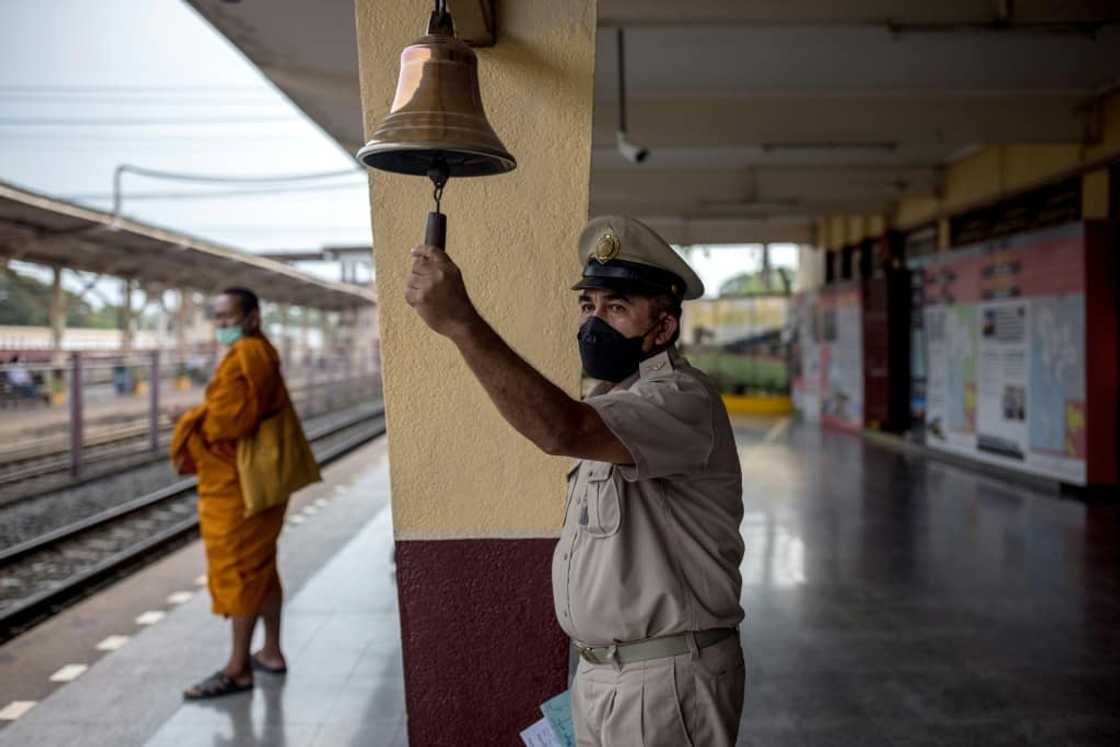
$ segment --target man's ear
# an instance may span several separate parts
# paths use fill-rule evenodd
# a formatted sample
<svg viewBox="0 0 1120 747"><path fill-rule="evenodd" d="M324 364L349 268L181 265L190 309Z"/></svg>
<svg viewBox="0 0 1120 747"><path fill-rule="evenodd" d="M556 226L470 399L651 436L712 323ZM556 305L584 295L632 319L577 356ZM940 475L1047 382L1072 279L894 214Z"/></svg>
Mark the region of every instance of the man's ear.
<svg viewBox="0 0 1120 747"><path fill-rule="evenodd" d="M660 347L668 343L673 337L679 326L679 321L675 316L665 313L661 321L659 330L654 340L654 346Z"/></svg>
<svg viewBox="0 0 1120 747"><path fill-rule="evenodd" d="M253 310L246 316L245 323L246 331L251 332L259 330L261 327L261 316L259 308Z"/></svg>

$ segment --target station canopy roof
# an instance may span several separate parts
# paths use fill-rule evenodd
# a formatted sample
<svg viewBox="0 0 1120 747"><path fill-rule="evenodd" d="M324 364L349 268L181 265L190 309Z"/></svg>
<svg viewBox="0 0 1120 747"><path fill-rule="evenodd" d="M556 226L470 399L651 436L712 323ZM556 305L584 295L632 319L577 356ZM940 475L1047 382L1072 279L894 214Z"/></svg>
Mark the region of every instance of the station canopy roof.
<svg viewBox="0 0 1120 747"><path fill-rule="evenodd" d="M1120 81L1120 3L1110 0L992 2L988 0L820 0L733 2L726 0L598 0L590 196L591 214L625 213L640 217L675 243L811 242L813 220L822 215L890 215L904 199L935 199L945 190L946 166L985 146L1080 145L1095 132L1094 117L1102 96ZM364 141L354 0L272 0L266 3L187 0L318 124L352 154ZM625 29L629 137L652 151L642 165L625 161L618 150L618 28ZM496 16L497 46L518 41L502 39L502 11L516 4L480 0L456 0L450 4L460 36L478 24L473 19ZM380 116L392 100L392 90L375 92L366 115ZM490 113L491 122L500 134L503 122ZM494 64L483 49L481 65ZM417 8L417 33L424 16Z"/></svg>
<svg viewBox="0 0 1120 747"><path fill-rule="evenodd" d="M0 258L31 262L135 280L146 288L186 288L211 293L233 285L251 288L265 300L334 311L352 309L376 303L372 289L317 278L280 262L186 235L41 195L0 182Z"/></svg>

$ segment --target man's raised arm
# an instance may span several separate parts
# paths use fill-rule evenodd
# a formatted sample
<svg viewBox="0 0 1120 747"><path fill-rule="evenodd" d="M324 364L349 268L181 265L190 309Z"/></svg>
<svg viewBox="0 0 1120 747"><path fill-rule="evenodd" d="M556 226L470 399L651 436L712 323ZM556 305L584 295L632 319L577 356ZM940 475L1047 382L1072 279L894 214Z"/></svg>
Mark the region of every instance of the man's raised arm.
<svg viewBox="0 0 1120 747"><path fill-rule="evenodd" d="M503 417L519 432L546 453L623 464L634 463L630 453L608 428L593 408L572 398L523 360L477 312L467 294L459 269L442 250L421 246L412 250L413 266L407 281L406 300L433 331L448 337L457 347L467 364Z"/></svg>

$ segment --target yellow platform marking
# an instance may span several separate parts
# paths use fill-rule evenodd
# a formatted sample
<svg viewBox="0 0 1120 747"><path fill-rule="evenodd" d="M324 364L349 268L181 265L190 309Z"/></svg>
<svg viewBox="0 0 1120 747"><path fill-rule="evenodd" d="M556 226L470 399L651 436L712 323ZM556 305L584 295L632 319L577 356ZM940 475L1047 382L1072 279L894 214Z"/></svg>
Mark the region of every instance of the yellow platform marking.
<svg viewBox="0 0 1120 747"><path fill-rule="evenodd" d="M743 415L766 416L785 416L793 413L793 402L788 396L760 396L732 395L724 394L722 398L729 413Z"/></svg>

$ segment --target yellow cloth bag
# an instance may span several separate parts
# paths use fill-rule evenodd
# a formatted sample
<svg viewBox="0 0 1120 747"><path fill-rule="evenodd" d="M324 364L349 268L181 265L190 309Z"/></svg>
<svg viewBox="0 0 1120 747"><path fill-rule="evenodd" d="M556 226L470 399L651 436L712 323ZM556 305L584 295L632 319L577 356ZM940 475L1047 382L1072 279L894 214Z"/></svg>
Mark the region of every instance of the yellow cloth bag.
<svg viewBox="0 0 1120 747"><path fill-rule="evenodd" d="M304 433L297 414L289 401L280 412L264 419L254 435L238 440L236 460L239 480L247 517L262 511L285 503L293 493L306 486L321 481L319 467Z"/></svg>

